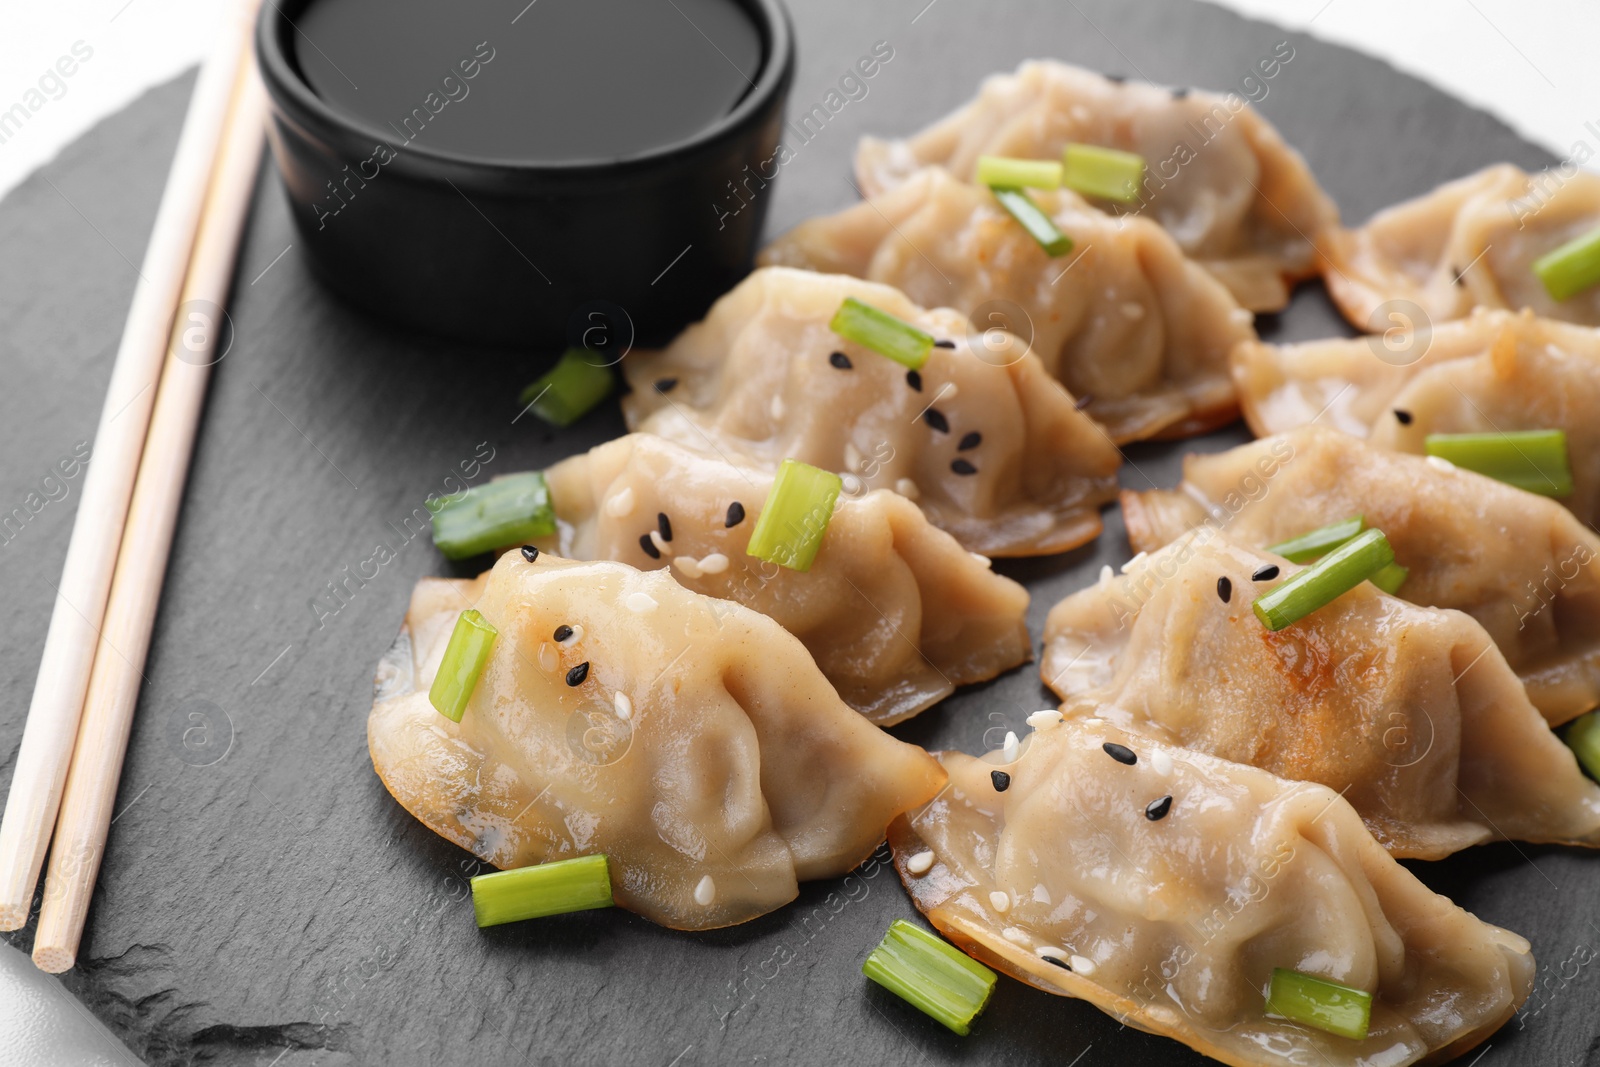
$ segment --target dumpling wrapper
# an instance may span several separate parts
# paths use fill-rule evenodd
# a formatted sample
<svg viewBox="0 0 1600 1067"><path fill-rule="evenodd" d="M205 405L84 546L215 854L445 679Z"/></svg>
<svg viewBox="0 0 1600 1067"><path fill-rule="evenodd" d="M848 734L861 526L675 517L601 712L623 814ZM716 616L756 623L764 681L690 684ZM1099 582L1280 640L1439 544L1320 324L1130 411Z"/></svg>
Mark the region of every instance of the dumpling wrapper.
<svg viewBox="0 0 1600 1067"><path fill-rule="evenodd" d="M1482 841L1503 840L1600 845L1600 788L1584 776L1572 752L1550 729L1480 625L1461 612L1416 606L1363 584L1281 631L1267 631L1251 610L1252 599L1302 568L1205 527L1133 562L1122 574L1065 598L1051 610L1044 631L1043 679L1062 699L1066 716L1096 715L1180 746L1331 788L1356 808L1377 840L1396 856L1434 860ZM1280 577L1257 583L1251 576L1268 565L1280 567ZM1228 602L1218 592L1222 578L1231 583Z"/></svg>
<svg viewBox="0 0 1600 1067"><path fill-rule="evenodd" d="M1107 216L1070 191L1029 193L1074 244L1069 255L1052 259L985 189L958 181L940 168L930 167L893 189L839 213L806 221L762 252L761 263L848 274L896 286L923 306L951 306L975 319L980 329L992 324L987 313L1012 304L1027 316L1012 332L1031 333L1030 346L1049 372L1086 403L1085 411L1105 427L1115 442L1193 435L1233 421L1238 412L1227 361L1234 346L1255 338L1252 318L1212 276L1188 258L1163 228L1144 218ZM1015 315L996 314L1008 325Z"/></svg>
<svg viewBox="0 0 1600 1067"><path fill-rule="evenodd" d="M941 164L962 180L975 180L978 157L990 155L1057 160L1068 143L1094 144L1139 154L1147 161L1141 200L1130 205L1097 200L1096 204L1119 213L1135 210L1162 225L1190 257L1198 261L1252 311L1276 311L1287 304L1289 285L1316 272L1321 235L1338 225L1338 209L1318 185L1302 157L1241 96L1193 90L1180 98L1167 89L1136 82L1114 82L1097 73L1055 61L1026 61L1014 73L989 76L971 102L908 139L889 141L864 137L856 153L856 175L864 195L873 196L895 186L926 165Z"/></svg>
<svg viewBox="0 0 1600 1067"><path fill-rule="evenodd" d="M774 477L648 434L631 434L560 462L546 472L560 528L553 547L568 558L617 560L642 569L671 567L674 580L695 592L740 603L772 618L802 642L843 699L880 726L895 723L926 709L961 685L985 680L1032 658L1031 643L1024 617L1029 600L1026 590L930 524L914 503L884 489L842 496L814 562L806 573L788 569L746 554L749 540ZM657 530L659 514L668 515L672 539L659 546L660 560L647 555L639 539ZM743 520L728 527L729 507L738 503Z"/></svg>
<svg viewBox="0 0 1600 1067"><path fill-rule="evenodd" d="M933 802L890 826L895 863L914 901L940 931L977 959L1037 988L1088 1001L1131 1026L1178 1040L1206 1055L1239 1067L1291 1064L1334 1067L1446 1060L1477 1045L1508 1020L1529 995L1536 971L1527 940L1483 922L1423 885L1374 841L1353 809L1332 790L1223 761L1088 718L1041 728L1027 738L1005 792L996 792L989 775L998 764L957 753L940 753L950 784ZM1300 971L1374 994L1369 1035L1359 1042L1265 1015L1264 994L1275 966ZM1127 767L1101 748L1108 742L1131 748L1138 762ZM926 874L913 874L908 861L927 848L935 858ZM1170 795L1170 813L1153 822L1145 806ZM1040 957L1040 948L1065 960L1071 970Z"/></svg>
<svg viewBox="0 0 1600 1067"><path fill-rule="evenodd" d="M381 665L367 734L374 767L395 799L434 832L503 869L605 852L616 903L668 927L701 930L745 922L795 898L798 881L844 874L872 853L892 817L935 794L945 776L928 754L883 732L839 700L799 642L766 616L685 590L664 571L644 572L613 562L576 563L541 554L533 564L510 552L476 581L424 579L417 585L400 639ZM434 710L427 693L458 615L475 606L500 633L459 725ZM715 887L711 904L697 903L694 892L707 875ZM590 665L582 685L568 685L567 672L585 661ZM562 624L576 632L565 644L552 639Z"/></svg>
<svg viewBox="0 0 1600 1067"><path fill-rule="evenodd" d="M1234 352L1234 372L1247 420L1258 437L1285 431L1318 419L1322 424L1365 438L1378 447L1423 455L1427 435L1557 429L1565 431L1574 491L1557 499L1587 525L1600 521L1600 330L1508 311L1478 309L1467 318L1395 337L1394 350L1417 359L1398 365L1373 356L1377 338L1336 339L1281 346L1247 343Z"/></svg>
<svg viewBox="0 0 1600 1067"><path fill-rule="evenodd" d="M1122 508L1130 542L1137 551L1153 551L1200 525L1216 526L1237 542L1262 548L1357 514L1387 535L1399 563L1410 569L1398 595L1412 603L1465 611L1483 626L1525 685L1530 699L1552 726L1563 723L1600 704L1600 538L1553 501L1435 460L1383 450L1341 432L1309 426L1215 454L1185 456L1183 484L1178 489L1123 493Z"/></svg>
<svg viewBox="0 0 1600 1067"><path fill-rule="evenodd" d="M1100 507L1114 498L1121 456L1111 441L1029 351L992 363L971 347L967 318L950 309L924 310L895 289L851 277L768 267L754 272L663 351L634 354L623 364L633 391L621 402L628 426L773 469L786 457L839 473L869 489L890 488L914 499L931 521L971 550L995 557L1062 552L1093 539L1101 531ZM953 347L935 347L919 373L835 334L828 324L849 295L911 323ZM846 355L851 367L842 370L829 359L836 352Z"/></svg>
<svg viewBox="0 0 1600 1067"><path fill-rule="evenodd" d="M1465 317L1473 308L1531 309L1541 317L1600 326L1600 289L1592 288L1560 302L1551 297L1530 267L1538 257L1600 227L1600 175L1576 168L1569 175L1557 170L1533 177L1512 164L1499 164L1450 182L1425 195L1383 210L1358 229L1334 231L1324 243L1328 256L1323 275L1330 295L1351 324L1370 332L1440 323ZM1426 317L1418 323L1415 309L1402 306L1379 311L1389 301L1409 301Z"/></svg>

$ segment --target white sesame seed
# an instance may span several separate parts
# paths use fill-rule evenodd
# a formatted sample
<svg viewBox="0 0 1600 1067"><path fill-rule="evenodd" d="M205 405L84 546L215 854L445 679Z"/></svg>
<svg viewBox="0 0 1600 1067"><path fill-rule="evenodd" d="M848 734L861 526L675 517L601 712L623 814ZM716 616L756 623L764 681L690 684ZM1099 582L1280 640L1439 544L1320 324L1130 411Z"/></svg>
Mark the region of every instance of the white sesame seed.
<svg viewBox="0 0 1600 1067"><path fill-rule="evenodd" d="M624 517L632 513L635 508L635 494L632 487L625 487L606 500L604 510L608 516L616 518Z"/></svg>
<svg viewBox="0 0 1600 1067"><path fill-rule="evenodd" d="M1121 311L1125 318L1132 320L1137 320L1142 318L1146 312L1144 306L1134 301L1126 301L1121 306Z"/></svg>
<svg viewBox="0 0 1600 1067"><path fill-rule="evenodd" d="M1018 759L1020 752L1020 743L1015 731L1007 731L1002 747L1002 760L1006 763L1013 763Z"/></svg>
<svg viewBox="0 0 1600 1067"><path fill-rule="evenodd" d="M1032 895L1034 902L1048 906L1052 906L1052 899L1050 894L1046 887L1042 884L1037 884L1034 888Z"/></svg>
<svg viewBox="0 0 1600 1067"><path fill-rule="evenodd" d="M1074 954L1070 956L1069 962L1074 972L1086 975L1092 974L1095 970L1096 966L1093 961L1080 955Z"/></svg>
<svg viewBox="0 0 1600 1067"><path fill-rule="evenodd" d="M710 906L716 900L716 885L711 875L705 875L698 883L693 892L694 901L702 906Z"/></svg>
<svg viewBox="0 0 1600 1067"><path fill-rule="evenodd" d="M1032 939L1026 932L1019 928L1014 927L1007 927L1002 930L1002 936L1007 940L1020 945L1024 945L1030 942Z"/></svg>
<svg viewBox="0 0 1600 1067"><path fill-rule="evenodd" d="M1049 959L1055 959L1066 962L1068 958L1068 954L1061 950L1052 946L1038 946L1035 951L1039 957Z"/></svg>
<svg viewBox="0 0 1600 1067"><path fill-rule="evenodd" d="M699 559L699 568L703 574L719 574L724 572L728 569L729 563L728 557L722 553L711 553Z"/></svg>
<svg viewBox="0 0 1600 1067"><path fill-rule="evenodd" d="M922 875L932 868L936 855L930 850L923 850L910 857L906 864L907 869L911 874Z"/></svg>
<svg viewBox="0 0 1600 1067"><path fill-rule="evenodd" d="M1437 470L1447 473L1451 472L1455 470L1455 465L1443 457L1430 455L1426 459L1427 464Z"/></svg>
<svg viewBox="0 0 1600 1067"><path fill-rule="evenodd" d="M624 692L616 691L613 696L614 707L618 718L625 721L631 719L633 708L630 698Z"/></svg>
<svg viewBox="0 0 1600 1067"><path fill-rule="evenodd" d="M769 414L774 421L782 420L785 412L784 401L780 395L774 395L771 399L769 406Z"/></svg>
<svg viewBox="0 0 1600 1067"><path fill-rule="evenodd" d="M954 399L958 394L958 387L955 383L951 382L941 387L938 396L943 399Z"/></svg>
<svg viewBox="0 0 1600 1067"><path fill-rule="evenodd" d="M1109 583L1113 578L1113 571L1110 565L1108 564L1102 566L1099 576L1099 583L1104 584Z"/></svg>
<svg viewBox="0 0 1600 1067"><path fill-rule="evenodd" d="M920 496L920 490L914 481L908 478L899 478L896 482L894 488L898 494L911 500L917 500Z"/></svg>
<svg viewBox="0 0 1600 1067"><path fill-rule="evenodd" d="M563 641L558 643L565 645L571 645L575 644L582 639L584 632L583 627L578 624L572 624L569 628L570 632L567 638Z"/></svg>
<svg viewBox="0 0 1600 1067"><path fill-rule="evenodd" d="M1173 765L1170 755L1161 749L1152 749L1149 754L1150 764L1157 774L1164 777L1170 774Z"/></svg>
<svg viewBox="0 0 1600 1067"><path fill-rule="evenodd" d="M686 577L692 579L700 577L703 572L698 560L689 556L678 556L673 561L673 566Z"/></svg>
<svg viewBox="0 0 1600 1067"><path fill-rule="evenodd" d="M662 556L670 558L673 554L670 544L661 535L658 529L652 529L649 534L650 541Z"/></svg>
<svg viewBox="0 0 1600 1067"><path fill-rule="evenodd" d="M645 614L654 610L659 604L645 592L633 592L627 597L625 603L628 610L638 614Z"/></svg>
<svg viewBox="0 0 1600 1067"><path fill-rule="evenodd" d="M851 443L847 442L844 447L844 463L847 471L855 471L859 469L861 465L862 457L858 449Z"/></svg>
<svg viewBox="0 0 1600 1067"><path fill-rule="evenodd" d="M987 569L992 567L992 561L989 557L977 552L969 552L973 559Z"/></svg>
<svg viewBox="0 0 1600 1067"><path fill-rule="evenodd" d="M1003 913L1009 909L1011 902L1009 895L1005 891L997 890L989 893L989 899L992 909L998 912Z"/></svg>
<svg viewBox="0 0 1600 1067"><path fill-rule="evenodd" d="M1044 709L1030 714L1026 720L1028 726L1036 730L1057 725L1063 722L1063 717L1059 712L1053 709Z"/></svg>
<svg viewBox="0 0 1600 1067"><path fill-rule="evenodd" d="M559 663L559 658L551 642L541 642L539 647L538 656L541 669L548 673L555 671Z"/></svg>

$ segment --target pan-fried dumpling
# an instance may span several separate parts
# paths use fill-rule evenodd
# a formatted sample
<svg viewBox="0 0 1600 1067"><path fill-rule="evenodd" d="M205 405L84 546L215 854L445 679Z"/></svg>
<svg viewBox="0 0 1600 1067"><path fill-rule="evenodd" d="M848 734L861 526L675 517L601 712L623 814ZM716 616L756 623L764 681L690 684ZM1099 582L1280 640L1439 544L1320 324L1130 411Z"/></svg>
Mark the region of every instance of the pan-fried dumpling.
<svg viewBox="0 0 1600 1067"><path fill-rule="evenodd" d="M1466 319L1441 324L1429 330L1403 332L1391 340L1396 351L1419 357L1399 365L1374 357L1371 338L1337 339L1282 346L1248 343L1234 352L1234 373L1248 422L1259 436L1289 430L1319 417L1323 424L1365 438L1378 447L1424 455L1427 435L1559 428L1566 433L1574 490L1559 500L1585 523L1600 521L1600 330L1506 311L1479 309Z"/></svg>
<svg viewBox="0 0 1600 1067"><path fill-rule="evenodd" d="M1315 273L1320 236L1338 224L1337 208L1313 178L1302 157L1242 97L1195 91L1179 94L1147 84L1112 81L1097 73L1053 61L1027 61L1015 73L989 76L973 101L906 140L863 139L856 154L856 172L861 189L869 197L899 184L926 164L943 165L961 180L973 180L980 155L1059 159L1068 142L1098 145L1140 154L1147 164L1140 200L1130 207L1160 223L1186 252L1214 274L1244 307L1257 311L1278 310L1288 302L1288 284ZM1106 210L1125 212L1130 206L1104 200Z"/></svg>
<svg viewBox="0 0 1600 1067"><path fill-rule="evenodd" d="M1390 301L1410 301L1434 324L1464 317L1475 307L1512 309L1531 308L1540 316L1600 326L1600 289L1589 289L1560 302L1551 297L1530 267L1538 257L1600 226L1600 176L1580 169L1531 176L1511 164L1500 164L1445 184L1430 193L1379 212L1360 228L1329 234L1324 275L1329 294L1352 325L1374 331L1415 324L1416 311L1403 306L1381 315L1378 308Z"/></svg>
<svg viewBox="0 0 1600 1067"><path fill-rule="evenodd" d="M1525 685L1532 703L1556 726L1600 704L1600 539L1555 502L1434 459L1381 450L1349 435L1310 426L1212 455L1187 455L1180 489L1123 493L1123 514L1133 548L1151 552L1200 524L1222 528L1235 542L1265 547L1357 514L1387 535L1399 563L1410 569L1398 595L1413 603L1465 611L1483 626Z"/></svg>
<svg viewBox="0 0 1600 1067"><path fill-rule="evenodd" d="M765 616L685 590L664 571L642 572L615 562L577 563L542 554L532 563L511 552L475 581L424 579L416 588L401 636L381 666L367 735L374 766L392 795L431 830L504 869L600 852L608 854L615 902L674 929L709 929L747 921L796 897L797 881L844 874L874 850L892 816L933 796L945 775L923 750L890 737L840 701L798 641ZM474 606L500 633L459 725L436 712L426 695L460 611Z"/></svg>
<svg viewBox="0 0 1600 1067"><path fill-rule="evenodd" d="M1255 338L1251 317L1156 224L1134 216L1115 220L1070 191L1030 193L1074 244L1072 256L1054 260L981 188L958 181L934 166L915 175L900 186L839 213L806 221L763 252L762 262L858 276L896 286L923 306L952 306L987 325L984 309L1002 301L1024 311L1031 349L1118 443L1153 437L1180 437L1232 422L1238 412L1226 363L1233 346Z"/></svg>
<svg viewBox="0 0 1600 1067"><path fill-rule="evenodd" d="M1570 749L1554 735L1480 625L1461 612L1421 607L1387 595L1367 582L1280 632L1268 631L1250 610L1253 598L1300 567L1202 528L1056 604L1047 618L1042 673L1068 717L1093 714L1181 746L1336 790L1361 814L1372 834L1396 856L1435 859L1483 841L1503 839L1600 845L1600 789L1585 777ZM1270 566L1279 573L1261 582L1252 577Z"/></svg>
<svg viewBox="0 0 1600 1067"><path fill-rule="evenodd" d="M617 560L644 569L670 566L676 582L696 592L737 602L771 617L802 641L842 698L881 726L900 721L936 703L959 685L985 680L1032 657L1025 620L1028 592L929 523L916 506L893 492L878 490L841 498L815 560L807 572L790 570L746 554L747 544L773 481L772 474L738 466L650 434L630 434L558 463L546 472L560 529L555 547L568 558Z"/></svg>
<svg viewBox="0 0 1600 1067"><path fill-rule="evenodd" d="M892 489L915 500L930 520L969 549L995 557L1061 552L1095 538L1101 529L1099 507L1114 497L1120 452L1030 352L991 363L971 347L967 319L951 309L923 310L894 288L844 276L781 268L758 269L662 352L635 354L623 363L633 390L622 402L629 427L723 453L733 460L774 467L787 457L846 475L847 485ZM828 325L846 297L854 297L929 332L938 342L918 372L836 335Z"/></svg>
<svg viewBox="0 0 1600 1067"><path fill-rule="evenodd" d="M1332 790L1185 750L1093 718L1047 726L1031 733L1014 764L942 752L951 783L939 798L889 829L896 865L916 904L947 937L983 962L1047 992L1084 999L1134 1027L1176 1039L1209 1056L1239 1067L1294 1064L1346 1067L1412 1064L1427 1056L1444 1061L1485 1040L1528 998L1536 971L1526 940L1483 922L1423 885L1372 838L1353 809ZM1372 993L1371 1029L1363 1040L1343 1038L1265 1014L1264 991L1278 966ZM990 775L1002 768L1010 784L1000 793Z"/></svg>

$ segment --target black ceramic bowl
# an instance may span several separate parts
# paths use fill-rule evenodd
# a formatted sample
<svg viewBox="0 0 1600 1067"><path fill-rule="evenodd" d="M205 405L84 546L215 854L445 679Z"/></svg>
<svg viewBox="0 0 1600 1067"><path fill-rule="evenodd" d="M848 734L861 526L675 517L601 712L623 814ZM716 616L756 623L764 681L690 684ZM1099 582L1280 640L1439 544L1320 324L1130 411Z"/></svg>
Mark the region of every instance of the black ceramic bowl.
<svg viewBox="0 0 1600 1067"><path fill-rule="evenodd" d="M269 140L285 183L301 245L318 277L352 303L394 325L472 342L547 350L586 344L590 347L661 343L696 318L750 269L761 230L795 52L792 30L781 0L739 0L762 36L762 63L753 86L725 118L685 141L604 163L540 164L472 158L420 145L394 146L395 135L330 107L308 85L297 65L294 20L312 0L284 0L263 6L256 37L259 64L273 106ZM757 192L745 209L729 213L730 184ZM379 145L391 146L393 159L374 162Z"/></svg>

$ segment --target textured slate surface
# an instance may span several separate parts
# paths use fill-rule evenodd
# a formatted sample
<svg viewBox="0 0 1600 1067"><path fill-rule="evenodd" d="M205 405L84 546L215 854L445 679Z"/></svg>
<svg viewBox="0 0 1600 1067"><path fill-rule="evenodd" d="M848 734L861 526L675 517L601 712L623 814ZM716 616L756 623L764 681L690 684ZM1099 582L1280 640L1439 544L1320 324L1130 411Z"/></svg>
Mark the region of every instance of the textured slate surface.
<svg viewBox="0 0 1600 1067"><path fill-rule="evenodd" d="M495 452L483 476L538 466L622 432L614 406L559 436L517 416L516 392L534 373L528 357L417 340L346 311L311 282L295 242L275 175L267 175L241 260L234 347L217 371L167 584L98 897L71 990L151 1063L298 1064L489 1062L690 1064L768 1062L1157 1064L1202 1062L1175 1044L1119 1028L1096 1010L1006 981L972 1037L958 1040L861 979L859 963L889 921L912 908L882 864L837 882L807 885L796 905L738 929L702 935L673 934L618 910L479 933L464 898L472 859L415 824L385 793L369 766L363 733L373 666L392 638L414 579L447 570L426 542L408 541L395 527L486 440ZM81 478L40 487L41 479L91 433L190 83L187 77L153 92L91 133L0 205L0 511L55 495L0 551L0 584L8 598L0 656L0 779L8 779ZM1232 86L1286 34L1185 0L934 0L803 0L795 9L802 58L790 114L810 108L877 39L892 43L895 58L791 161L771 194L773 232L853 200L846 162L858 134L907 132L965 99L982 76L1038 54L1177 85ZM1377 62L1291 34L1295 52L1260 107L1305 154L1350 220L1496 159L1540 167L1551 160L1496 122ZM1595 966L1597 860L1570 852L1498 845L1419 869L1432 886L1531 939L1541 962L1539 993L1482 1056L1483 1065L1600 1063L1600 983ZM897 733L922 744L978 751L1046 701L1033 668L957 696ZM1032 587L1035 634L1051 604L1129 554L1115 512L1099 544L1062 557L1004 566ZM1344 329L1314 286L1264 331L1279 338L1309 338ZM312 603L382 543L398 554L331 616ZM1126 485L1173 484L1183 446L1131 448ZM1244 437L1237 427L1186 446L1218 450Z"/></svg>

